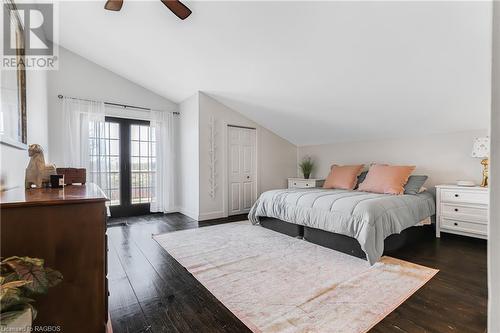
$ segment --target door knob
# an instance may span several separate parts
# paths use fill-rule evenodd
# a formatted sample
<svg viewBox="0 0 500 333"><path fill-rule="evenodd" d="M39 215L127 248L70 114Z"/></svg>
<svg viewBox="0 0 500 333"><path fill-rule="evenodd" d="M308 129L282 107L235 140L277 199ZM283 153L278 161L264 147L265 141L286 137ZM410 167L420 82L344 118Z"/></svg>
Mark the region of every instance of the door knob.
<svg viewBox="0 0 500 333"><path fill-rule="evenodd" d="M250 176L245 177L248 179L250 179Z"/></svg>

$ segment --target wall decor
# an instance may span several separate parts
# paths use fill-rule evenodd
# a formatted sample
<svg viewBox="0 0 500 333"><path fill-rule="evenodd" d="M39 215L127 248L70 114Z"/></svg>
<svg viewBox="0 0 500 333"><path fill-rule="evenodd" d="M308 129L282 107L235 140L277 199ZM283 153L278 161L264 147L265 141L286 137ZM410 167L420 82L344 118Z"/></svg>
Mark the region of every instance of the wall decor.
<svg viewBox="0 0 500 333"><path fill-rule="evenodd" d="M209 137L208 141L209 149L208 151L209 155L209 194L212 199L215 199L216 195L217 185L216 181L217 177L216 165L217 161L216 152L217 147L216 146L216 121L213 116L209 118L208 126L209 124Z"/></svg>
<svg viewBox="0 0 500 333"><path fill-rule="evenodd" d="M25 188L30 189L34 187L36 188L40 188L46 185L48 187L50 180L50 176L57 174L55 165L51 164L46 164L44 156L43 149L39 144L31 144L29 147L28 152L30 159L30 161L26 169L25 178Z"/></svg>
<svg viewBox="0 0 500 333"><path fill-rule="evenodd" d="M16 38L17 60L18 65L17 70L2 70L2 77L0 86L1 90L0 130L0 143L15 147L21 149L27 149L27 122L26 99L26 84L25 57L25 40L24 29L15 4L12 0L7 0L3 3L12 9L10 17L13 25L16 27L15 36Z"/></svg>

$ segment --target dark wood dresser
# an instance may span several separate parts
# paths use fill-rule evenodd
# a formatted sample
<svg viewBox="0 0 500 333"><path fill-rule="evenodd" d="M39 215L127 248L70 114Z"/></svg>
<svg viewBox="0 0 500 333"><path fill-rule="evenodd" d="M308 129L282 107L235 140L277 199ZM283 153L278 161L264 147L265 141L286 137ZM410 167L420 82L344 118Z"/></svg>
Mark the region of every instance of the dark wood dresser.
<svg viewBox="0 0 500 333"><path fill-rule="evenodd" d="M0 201L1 225L1 257L26 256L45 259L45 265L61 272L64 278L62 283L51 289L47 295L39 297L34 305L38 311L38 315L33 325L59 327L59 332L101 333L106 331L108 316L107 304L108 296L106 274L107 276L106 196L96 184L87 184L80 186L74 185L59 189L14 189L1 193Z"/></svg>

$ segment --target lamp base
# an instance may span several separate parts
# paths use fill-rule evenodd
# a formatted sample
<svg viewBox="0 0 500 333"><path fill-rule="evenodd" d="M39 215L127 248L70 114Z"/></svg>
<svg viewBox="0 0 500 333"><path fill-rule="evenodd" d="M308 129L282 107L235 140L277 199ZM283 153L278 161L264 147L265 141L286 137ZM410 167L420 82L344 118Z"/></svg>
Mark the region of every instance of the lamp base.
<svg viewBox="0 0 500 333"><path fill-rule="evenodd" d="M482 176L483 176L482 181L480 186L483 187L488 187L488 170L489 162L488 158L486 158L482 160L481 163L483 167L483 171Z"/></svg>

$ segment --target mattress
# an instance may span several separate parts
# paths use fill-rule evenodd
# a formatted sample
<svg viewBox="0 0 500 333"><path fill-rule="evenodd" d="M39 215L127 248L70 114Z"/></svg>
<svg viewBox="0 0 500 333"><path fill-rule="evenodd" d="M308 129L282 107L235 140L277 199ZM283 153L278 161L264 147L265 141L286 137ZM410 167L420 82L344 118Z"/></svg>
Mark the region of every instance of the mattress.
<svg viewBox="0 0 500 333"><path fill-rule="evenodd" d="M405 229L416 225L421 221L435 214L435 199L429 192L423 192L416 195L391 195L332 189L286 189L263 192L251 209L249 215L249 220L255 224L259 224L259 217L273 217L287 222L315 228L348 236L357 239L370 264L376 263L382 255L384 250L384 239L390 235L399 233Z"/></svg>

